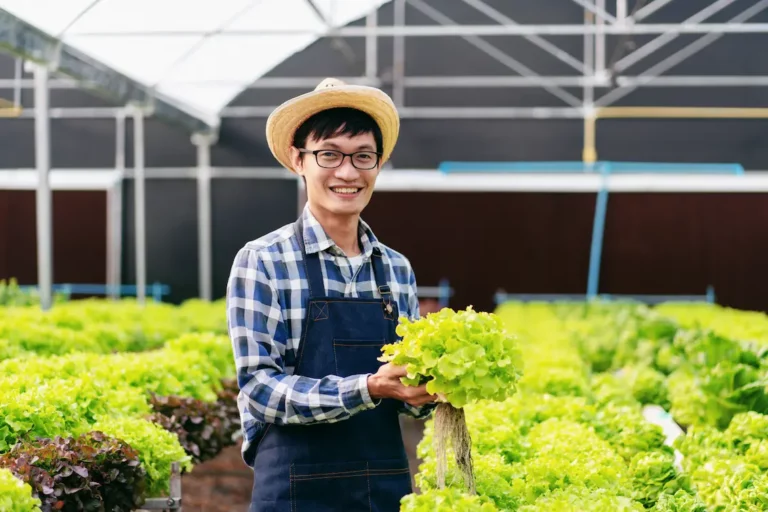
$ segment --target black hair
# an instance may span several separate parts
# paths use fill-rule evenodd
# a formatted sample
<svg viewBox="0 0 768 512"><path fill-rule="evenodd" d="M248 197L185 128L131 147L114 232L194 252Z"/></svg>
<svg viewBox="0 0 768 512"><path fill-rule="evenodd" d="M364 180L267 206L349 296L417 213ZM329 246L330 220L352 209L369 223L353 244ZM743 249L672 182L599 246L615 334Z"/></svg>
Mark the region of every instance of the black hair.
<svg viewBox="0 0 768 512"><path fill-rule="evenodd" d="M372 133L376 144L377 151L381 152L383 146L381 129L372 117L361 110L345 107L338 107L319 112L307 119L297 130L294 136L293 145L298 148L304 148L310 134L318 141L340 135L356 136L365 133Z"/></svg>

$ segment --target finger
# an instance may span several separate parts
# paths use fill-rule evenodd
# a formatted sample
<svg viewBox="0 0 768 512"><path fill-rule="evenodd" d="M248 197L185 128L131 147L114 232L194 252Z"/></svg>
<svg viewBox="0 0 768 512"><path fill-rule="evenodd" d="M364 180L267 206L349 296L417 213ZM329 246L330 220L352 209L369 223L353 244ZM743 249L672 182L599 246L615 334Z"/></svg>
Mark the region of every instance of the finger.
<svg viewBox="0 0 768 512"><path fill-rule="evenodd" d="M407 375L407 370L405 366L399 366L391 365L390 370L391 374L396 377L403 377Z"/></svg>

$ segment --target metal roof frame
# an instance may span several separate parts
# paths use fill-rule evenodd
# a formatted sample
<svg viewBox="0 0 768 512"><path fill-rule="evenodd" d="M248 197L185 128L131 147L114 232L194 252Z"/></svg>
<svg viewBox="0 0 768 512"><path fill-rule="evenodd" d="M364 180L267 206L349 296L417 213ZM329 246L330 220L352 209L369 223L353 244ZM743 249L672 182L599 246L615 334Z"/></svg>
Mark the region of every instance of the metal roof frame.
<svg viewBox="0 0 768 512"><path fill-rule="evenodd" d="M51 71L68 76L77 81L83 88L104 96L117 103L124 105L136 104L155 116L174 124L180 125L191 132L208 132L217 128L217 122L205 121L203 117L189 108L133 80L95 59L86 55L10 13L0 8L0 47L18 56L45 66Z"/></svg>

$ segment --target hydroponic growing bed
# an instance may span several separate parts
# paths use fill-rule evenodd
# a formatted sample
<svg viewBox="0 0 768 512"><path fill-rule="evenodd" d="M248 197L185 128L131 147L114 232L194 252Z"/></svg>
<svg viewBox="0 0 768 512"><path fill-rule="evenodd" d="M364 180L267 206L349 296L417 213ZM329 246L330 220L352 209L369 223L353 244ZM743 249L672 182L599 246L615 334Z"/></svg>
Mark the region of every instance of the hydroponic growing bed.
<svg viewBox="0 0 768 512"><path fill-rule="evenodd" d="M599 303L583 304L505 303L495 313L520 346L522 372L514 395L501 401L474 401L462 406L471 438L476 494L468 493L460 472L449 455L445 488L437 489L433 420L429 421L418 451L423 461L416 478L421 491L403 499L402 511L508 510L517 511L755 511L768 509L768 404L765 353L768 346L768 316L706 305L667 304L651 308L635 304ZM224 304L191 301L181 306L91 300L60 303L45 314L33 304L0 307L0 511L63 510L127 511L161 503L173 494L169 484L174 463L183 472L232 444L239 429L230 341L226 334ZM675 438L643 414L647 406L661 406L683 431Z"/></svg>

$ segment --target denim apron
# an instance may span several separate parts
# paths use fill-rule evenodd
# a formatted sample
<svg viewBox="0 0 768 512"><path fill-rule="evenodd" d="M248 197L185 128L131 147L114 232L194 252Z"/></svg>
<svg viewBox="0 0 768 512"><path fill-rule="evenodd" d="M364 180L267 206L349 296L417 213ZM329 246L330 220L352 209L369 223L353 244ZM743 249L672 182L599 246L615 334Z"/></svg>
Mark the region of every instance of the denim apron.
<svg viewBox="0 0 768 512"><path fill-rule="evenodd" d="M412 492L411 479L398 418L399 401L384 398L375 408L363 411L339 422L307 425L268 425L256 449L254 464L254 482L250 512L397 512L403 496ZM371 257L380 299L330 297L325 293L319 253L305 254L301 218L296 225L309 285L309 298L294 374L319 379L332 375L343 377L376 372L383 363L377 361L383 345L397 340L395 329L398 317L397 304L392 300L381 252L376 247Z"/></svg>

